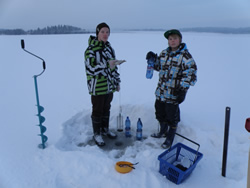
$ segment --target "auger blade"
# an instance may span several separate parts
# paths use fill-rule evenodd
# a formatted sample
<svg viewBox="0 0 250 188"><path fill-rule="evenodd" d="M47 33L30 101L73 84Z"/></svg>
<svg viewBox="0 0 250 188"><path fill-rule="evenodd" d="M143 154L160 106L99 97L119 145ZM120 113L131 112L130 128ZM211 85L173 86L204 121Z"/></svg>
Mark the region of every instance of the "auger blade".
<svg viewBox="0 0 250 188"><path fill-rule="evenodd" d="M41 125L38 126L40 126L41 134L45 133L47 129L45 126Z"/></svg>

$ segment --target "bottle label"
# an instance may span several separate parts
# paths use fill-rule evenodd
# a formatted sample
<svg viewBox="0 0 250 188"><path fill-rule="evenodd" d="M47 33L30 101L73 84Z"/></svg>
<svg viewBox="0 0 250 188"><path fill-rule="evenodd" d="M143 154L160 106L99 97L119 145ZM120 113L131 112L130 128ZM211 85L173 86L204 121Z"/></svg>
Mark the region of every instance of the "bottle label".
<svg viewBox="0 0 250 188"><path fill-rule="evenodd" d="M153 70L153 65L149 64L148 63L146 73L146 77L147 79L151 79L153 77L153 73L154 69Z"/></svg>
<svg viewBox="0 0 250 188"><path fill-rule="evenodd" d="M142 130L137 130L137 132L136 136L137 140L141 140L142 138Z"/></svg>
<svg viewBox="0 0 250 188"><path fill-rule="evenodd" d="M125 128L125 135L126 137L130 137L131 136L130 131L130 127L128 128L129 127Z"/></svg>

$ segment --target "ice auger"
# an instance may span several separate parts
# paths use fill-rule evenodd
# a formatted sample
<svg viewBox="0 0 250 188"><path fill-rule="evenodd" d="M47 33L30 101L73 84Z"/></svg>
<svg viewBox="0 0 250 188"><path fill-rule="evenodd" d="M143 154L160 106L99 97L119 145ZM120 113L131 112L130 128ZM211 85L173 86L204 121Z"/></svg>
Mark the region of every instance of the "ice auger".
<svg viewBox="0 0 250 188"><path fill-rule="evenodd" d="M42 75L46 68L46 65L44 60L40 57L30 52L25 49L25 44L23 38L21 41L21 46L24 51L34 56L43 61L43 70L40 74L36 75L34 75L34 79L35 89L37 105L38 114L37 115L39 120L39 124L38 125L40 128L40 132L39 136L41 136L41 139L42 143L37 146L40 148L45 149L46 145L45 143L47 142L48 138L44 133L45 133L47 129L46 128L43 124L45 120L45 117L40 114L44 111L44 107L40 105L39 100L38 90L37 77L41 75Z"/></svg>

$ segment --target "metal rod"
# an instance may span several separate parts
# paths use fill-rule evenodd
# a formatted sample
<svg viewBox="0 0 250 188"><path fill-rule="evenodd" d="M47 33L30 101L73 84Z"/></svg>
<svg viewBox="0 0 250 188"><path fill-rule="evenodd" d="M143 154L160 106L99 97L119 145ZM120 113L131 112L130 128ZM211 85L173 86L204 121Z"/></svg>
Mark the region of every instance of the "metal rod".
<svg viewBox="0 0 250 188"><path fill-rule="evenodd" d="M249 154L248 165L248 169L247 182L247 188L249 188L250 186L250 147L249 150Z"/></svg>
<svg viewBox="0 0 250 188"><path fill-rule="evenodd" d="M225 177L226 177L226 170L227 158L228 146L229 130L230 114L230 107L226 107L225 116L225 123L224 138L223 154L222 165L222 176Z"/></svg>
<svg viewBox="0 0 250 188"><path fill-rule="evenodd" d="M119 115L117 117L117 130L118 132L122 132L123 130L123 119L122 112L121 97L121 89L119 92ZM119 73L121 76L121 66L119 66Z"/></svg>
<svg viewBox="0 0 250 188"><path fill-rule="evenodd" d="M35 90L36 96L37 106L38 112L40 115L39 106L40 106L39 99L38 90L37 81L37 77L35 74L34 78Z"/></svg>
<svg viewBox="0 0 250 188"><path fill-rule="evenodd" d="M46 68L46 64L43 58L40 57L32 53L25 49L25 43L23 39L21 41L21 46L24 51L39 59L42 60L43 67L43 71L39 74L35 76L39 76L42 75Z"/></svg>
<svg viewBox="0 0 250 188"><path fill-rule="evenodd" d="M37 75L35 75L34 78L35 89L36 97L37 104L38 116L39 120L40 134L42 143L41 144L41 148L44 149L45 149L46 145L45 147L45 142L42 128L42 124L44 120L42 120L41 116L41 112L39 100L38 90L37 81Z"/></svg>

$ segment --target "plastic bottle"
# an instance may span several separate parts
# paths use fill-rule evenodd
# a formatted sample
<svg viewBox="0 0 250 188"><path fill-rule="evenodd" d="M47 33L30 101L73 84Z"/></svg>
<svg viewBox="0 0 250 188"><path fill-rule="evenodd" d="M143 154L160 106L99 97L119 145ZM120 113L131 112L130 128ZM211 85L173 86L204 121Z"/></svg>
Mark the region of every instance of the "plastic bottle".
<svg viewBox="0 0 250 188"><path fill-rule="evenodd" d="M149 58L151 59L148 59L147 63L148 63L147 67L146 76L147 79L151 79L153 77L154 65L154 58Z"/></svg>
<svg viewBox="0 0 250 188"><path fill-rule="evenodd" d="M127 117L125 121L125 136L127 137L131 137L131 132L130 134L131 126L130 128L131 124L129 117Z"/></svg>
<svg viewBox="0 0 250 188"><path fill-rule="evenodd" d="M143 126L140 117L137 122L137 127L136 138L137 140L141 140L142 138L142 128Z"/></svg>

